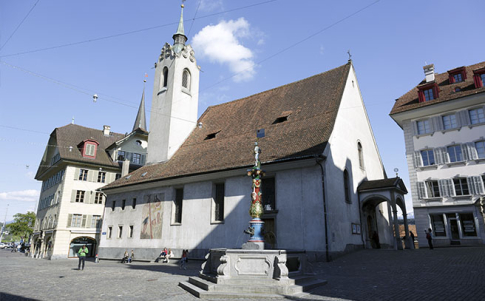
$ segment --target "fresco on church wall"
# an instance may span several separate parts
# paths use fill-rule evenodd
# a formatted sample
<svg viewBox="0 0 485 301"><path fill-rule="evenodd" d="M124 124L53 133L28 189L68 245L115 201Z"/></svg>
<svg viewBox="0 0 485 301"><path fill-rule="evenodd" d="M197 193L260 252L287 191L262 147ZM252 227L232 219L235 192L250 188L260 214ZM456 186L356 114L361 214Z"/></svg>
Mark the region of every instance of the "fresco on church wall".
<svg viewBox="0 0 485 301"><path fill-rule="evenodd" d="M149 195L145 195L144 199L144 203L142 211L142 225L141 230L140 239L161 239L162 221L162 206L163 194L153 194Z"/></svg>

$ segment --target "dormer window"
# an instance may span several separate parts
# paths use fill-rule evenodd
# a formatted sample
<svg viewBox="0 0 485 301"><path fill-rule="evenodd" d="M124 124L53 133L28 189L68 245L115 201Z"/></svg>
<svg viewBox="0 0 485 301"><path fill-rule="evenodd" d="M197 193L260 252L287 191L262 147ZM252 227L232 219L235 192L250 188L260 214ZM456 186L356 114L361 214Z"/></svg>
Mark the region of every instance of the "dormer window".
<svg viewBox="0 0 485 301"><path fill-rule="evenodd" d="M449 80L450 84L456 83L464 81L467 77L466 76L466 68L464 67L459 67L448 71L449 76Z"/></svg>
<svg viewBox="0 0 485 301"><path fill-rule="evenodd" d="M418 93L419 103L424 102L432 100L438 98L439 96L438 92L439 92L437 84L435 82L431 82L431 83L423 85L417 89L419 89Z"/></svg>
<svg viewBox="0 0 485 301"><path fill-rule="evenodd" d="M90 140L85 140L81 143L81 147L80 148L82 152L82 156L88 158L96 158L97 148L97 147L99 144L97 141L89 139Z"/></svg>
<svg viewBox="0 0 485 301"><path fill-rule="evenodd" d="M275 124L281 123L287 121L289 116L292 112L290 111L287 111L283 112L278 118L277 116L276 120L272 123Z"/></svg>
<svg viewBox="0 0 485 301"><path fill-rule="evenodd" d="M485 68L481 68L473 71L474 73L474 78L475 88L485 87Z"/></svg>
<svg viewBox="0 0 485 301"><path fill-rule="evenodd" d="M216 138L216 135L221 131L218 131L207 135L205 139L203 140L210 140Z"/></svg>

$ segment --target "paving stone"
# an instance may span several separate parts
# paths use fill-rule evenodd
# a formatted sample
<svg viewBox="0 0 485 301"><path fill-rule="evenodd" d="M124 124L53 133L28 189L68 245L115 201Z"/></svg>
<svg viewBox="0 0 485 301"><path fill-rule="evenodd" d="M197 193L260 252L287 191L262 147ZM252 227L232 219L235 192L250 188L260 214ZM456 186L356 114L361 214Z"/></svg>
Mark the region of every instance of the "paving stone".
<svg viewBox="0 0 485 301"><path fill-rule="evenodd" d="M485 278L485 247L457 247L455 248L442 248L395 251L391 250L363 250L350 254L327 263L314 263L314 270L319 278L327 280L328 284L301 295L284 298L288 300L475 300L485 300L485 288L482 283ZM136 262L127 265L112 261L102 261L98 263L87 261L84 271L77 270L77 259L55 260L33 259L20 253L12 253L8 250L0 250L0 300L169 300L181 301L198 299L178 286L178 283L198 274L202 262L191 260L187 265L187 270L182 270L175 264ZM242 298L232 300L251 300Z"/></svg>

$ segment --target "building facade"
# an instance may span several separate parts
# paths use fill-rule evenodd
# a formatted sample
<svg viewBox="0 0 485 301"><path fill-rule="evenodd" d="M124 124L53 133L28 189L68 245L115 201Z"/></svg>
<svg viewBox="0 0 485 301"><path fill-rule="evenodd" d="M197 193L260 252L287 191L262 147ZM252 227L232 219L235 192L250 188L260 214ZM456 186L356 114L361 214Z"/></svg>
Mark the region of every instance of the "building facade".
<svg viewBox="0 0 485 301"><path fill-rule="evenodd" d="M36 221L32 238L32 257L53 259L75 257L78 249L84 244L88 245L89 252L88 256L96 256L100 239L105 200L105 194L98 189L114 181L121 176L142 166L146 160L147 146L147 140L146 123L144 115L144 101L143 96L140 108L143 112L138 114L133 131L127 135L110 132L110 126L104 126L103 131L70 124L56 129L52 132L35 178L43 183L37 209Z"/></svg>
<svg viewBox="0 0 485 301"><path fill-rule="evenodd" d="M474 65L460 67L438 74L434 72L434 65L424 66L425 80L397 100L390 115L403 130L404 134L411 186L413 205L420 247L428 246L423 230L432 229L434 246L465 245L476 245L485 243L484 213L485 199L485 114L485 61Z"/></svg>
<svg viewBox="0 0 485 301"><path fill-rule="evenodd" d="M403 207L405 190L399 178L383 183L386 177L360 92L352 62L303 80L231 102L209 107L197 121L191 115L180 118L179 112L191 113L197 109L198 73L194 51L186 42L181 19L173 45L165 44L157 61L153 95L153 107L159 107L165 114L151 115L149 139L149 164L102 188L107 195L99 254L100 258L120 258L125 250L133 249L138 259L155 259L164 247L171 248L176 256L180 256L183 249L189 249L191 257L203 258L210 248L239 248L249 238L243 231L248 227L252 180L245 174L254 163L254 143L257 139L262 152L260 158L266 174L262 180L263 216L266 248L293 249L305 249L311 260L326 260L357 248L371 247L372 232L377 232L382 247L397 247L392 225L397 221L396 206ZM176 126L175 121L184 122L184 126ZM373 185L360 185L372 181Z"/></svg>

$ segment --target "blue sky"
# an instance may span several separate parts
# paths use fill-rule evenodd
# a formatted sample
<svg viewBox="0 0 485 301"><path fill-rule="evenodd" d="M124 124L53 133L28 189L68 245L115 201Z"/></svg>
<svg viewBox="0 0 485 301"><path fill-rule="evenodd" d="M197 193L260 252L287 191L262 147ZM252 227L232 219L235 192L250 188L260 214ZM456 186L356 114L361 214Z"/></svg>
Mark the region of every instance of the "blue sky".
<svg viewBox="0 0 485 301"><path fill-rule="evenodd" d="M485 2L478 0L448 1L346 0L334 1L252 0L240 1L218 0L186 0L184 13L185 32L195 49L197 61L201 67L199 105L199 116L209 106L237 99L308 77L345 64L350 50L362 93L377 142L388 175L393 176L396 167L410 190L402 131L388 115L395 100L425 78L422 66L434 62L436 72L441 73L459 66L468 65L483 61L485 44L483 37ZM76 124L99 129L108 124L117 133L131 132L143 88L144 73L148 74L146 89L148 117L153 83L154 64L165 42L171 43L180 15L180 1L49 1L0 1L0 221L4 219L6 208L9 203L7 221L16 213L35 209L41 185L34 177L50 134L55 128L69 124L74 116ZM93 93L99 96L97 103L92 101ZM407 202L408 212L412 207L409 196Z"/></svg>

